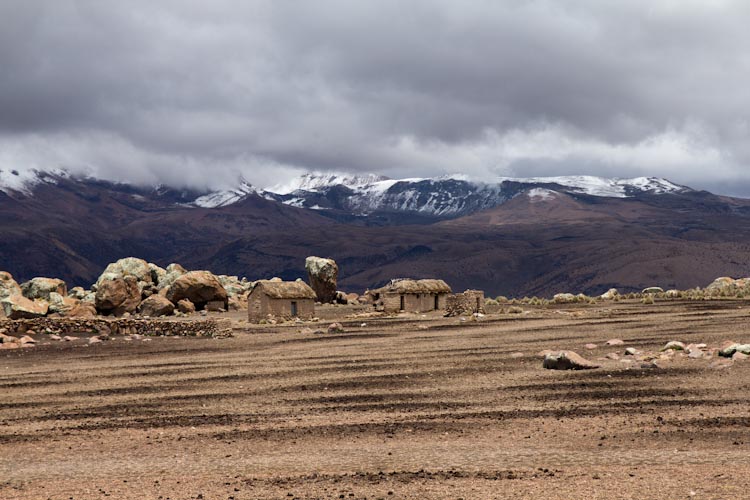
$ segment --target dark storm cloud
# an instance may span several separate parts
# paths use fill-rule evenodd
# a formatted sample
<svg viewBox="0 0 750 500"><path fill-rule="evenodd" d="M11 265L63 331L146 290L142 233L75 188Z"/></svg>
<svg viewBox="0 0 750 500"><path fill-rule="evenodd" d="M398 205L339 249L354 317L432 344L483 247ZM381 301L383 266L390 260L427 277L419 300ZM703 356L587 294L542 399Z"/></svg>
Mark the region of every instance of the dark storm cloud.
<svg viewBox="0 0 750 500"><path fill-rule="evenodd" d="M658 175L699 187L749 194L746 169L749 164L750 59L746 54L750 8L746 2L652 1L390 1L142 2L40 0L1 3L0 12L0 168L72 168L136 182L161 182L219 186L242 175L262 185L303 169L379 172L396 177L464 172L474 176L551 174Z"/></svg>

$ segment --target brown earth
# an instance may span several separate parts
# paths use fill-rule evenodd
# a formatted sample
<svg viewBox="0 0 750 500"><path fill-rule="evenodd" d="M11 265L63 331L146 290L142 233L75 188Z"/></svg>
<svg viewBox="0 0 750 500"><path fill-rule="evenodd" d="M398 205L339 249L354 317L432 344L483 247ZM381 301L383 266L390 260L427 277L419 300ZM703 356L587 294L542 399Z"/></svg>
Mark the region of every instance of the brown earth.
<svg viewBox="0 0 750 500"><path fill-rule="evenodd" d="M345 334L300 334L301 325L249 327L235 316L236 336L228 339L166 338L127 341L121 337L88 347L85 341L53 342L38 334L38 347L0 351L0 499L99 499L412 498L678 499L682 498L745 499L750 485L750 409L746 399L750 382L750 360L717 369L715 360L678 357L651 370L600 358L628 347L655 352L669 340L717 345L725 340L750 341L750 301L711 301L579 305L527 310L522 314L490 315L477 321L416 315L387 318L344 318ZM580 372L543 370L537 353L544 349L570 349L603 364L602 369ZM625 346L607 347L603 342L614 337L625 339ZM600 346L594 350L583 349L588 342Z"/></svg>

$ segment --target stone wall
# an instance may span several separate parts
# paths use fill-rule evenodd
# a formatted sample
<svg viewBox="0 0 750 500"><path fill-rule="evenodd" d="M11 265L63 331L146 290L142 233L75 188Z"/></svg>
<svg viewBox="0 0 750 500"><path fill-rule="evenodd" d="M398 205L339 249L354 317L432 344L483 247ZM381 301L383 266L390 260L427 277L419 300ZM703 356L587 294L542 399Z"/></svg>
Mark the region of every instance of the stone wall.
<svg viewBox="0 0 750 500"><path fill-rule="evenodd" d="M9 320L5 319L0 320L0 329L5 329L8 335L23 335L32 330L37 333L43 333L63 335L84 334L100 334L129 335L138 334L146 336L184 336L227 337L232 335L231 321L227 319L167 320L147 319L97 318L91 319L69 318L36 318L32 319Z"/></svg>
<svg viewBox="0 0 750 500"><path fill-rule="evenodd" d="M462 293L449 295L446 297L446 316L452 316L467 315L477 313L485 313L484 306L485 301L484 292L479 290L467 290Z"/></svg>

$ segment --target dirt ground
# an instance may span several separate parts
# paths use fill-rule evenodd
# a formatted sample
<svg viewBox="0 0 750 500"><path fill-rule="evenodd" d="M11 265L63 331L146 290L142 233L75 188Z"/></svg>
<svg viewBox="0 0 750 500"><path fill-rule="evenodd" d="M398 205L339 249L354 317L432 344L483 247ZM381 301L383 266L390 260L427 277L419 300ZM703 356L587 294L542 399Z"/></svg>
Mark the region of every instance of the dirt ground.
<svg viewBox="0 0 750 500"><path fill-rule="evenodd" d="M471 322L431 315L343 319L345 334L300 334L301 325L250 328L238 321L233 339L184 338L114 339L104 343L50 342L38 334L39 346L0 352L0 499L180 499L332 498L355 499L427 498L454 499L528 498L561 499L737 499L750 497L750 360L717 364L717 358L660 360L658 369L604 358L600 369L576 372L543 370L539 350L571 349L594 361L628 347L657 352L669 339L718 345L725 340L750 342L750 302L714 301L709 302L621 303L528 309L522 314L495 314ZM605 340L623 338L625 346L608 347ZM584 349L585 343L597 343L597 349Z"/></svg>

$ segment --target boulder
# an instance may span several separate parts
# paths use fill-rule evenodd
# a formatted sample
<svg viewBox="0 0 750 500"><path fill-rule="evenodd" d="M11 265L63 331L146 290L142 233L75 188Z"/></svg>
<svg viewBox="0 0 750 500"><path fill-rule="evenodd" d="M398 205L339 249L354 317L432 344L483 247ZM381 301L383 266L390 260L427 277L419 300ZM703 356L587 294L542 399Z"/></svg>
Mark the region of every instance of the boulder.
<svg viewBox="0 0 750 500"><path fill-rule="evenodd" d="M108 265L96 282L97 290L103 281L112 281L113 279L131 276L135 278L137 282L153 283L151 269L145 260L133 257L126 257Z"/></svg>
<svg viewBox="0 0 750 500"><path fill-rule="evenodd" d="M55 292L50 292L48 301L49 303L49 314L59 314L62 316L66 316L75 307L80 303L80 300L67 296L63 296Z"/></svg>
<svg viewBox="0 0 750 500"><path fill-rule="evenodd" d="M68 296L79 300L83 300L84 298L89 292L85 290L82 287L78 286L74 287L68 291Z"/></svg>
<svg viewBox="0 0 750 500"><path fill-rule="evenodd" d="M745 344L734 343L722 347L718 354L723 357L731 357L737 352L744 354L750 355L750 344Z"/></svg>
<svg viewBox="0 0 750 500"><path fill-rule="evenodd" d="M5 298L0 301L4 315L10 319L27 319L43 317L47 315L48 311L48 302L41 300L34 301L27 298L20 294L15 294Z"/></svg>
<svg viewBox="0 0 750 500"><path fill-rule="evenodd" d="M319 302L324 303L335 303L337 296L337 289L338 267L335 260L311 256L306 258L305 265L309 282L316 294Z"/></svg>
<svg viewBox="0 0 750 500"><path fill-rule="evenodd" d="M147 263L151 273L151 279L152 283L156 286L163 280L167 273L165 269L153 263Z"/></svg>
<svg viewBox="0 0 750 500"><path fill-rule="evenodd" d="M94 303L81 301L68 312L64 315L67 317L74 318L92 318L96 316L97 312Z"/></svg>
<svg viewBox="0 0 750 500"><path fill-rule="evenodd" d="M67 284L62 280L54 278L36 277L20 285L24 296L29 299L33 300L37 299L50 300L50 294L55 293L63 297L67 295Z"/></svg>
<svg viewBox="0 0 750 500"><path fill-rule="evenodd" d="M188 272L185 268L180 265L175 263L172 263L167 266L165 275L159 279L157 286L158 290L165 290L169 288L178 278Z"/></svg>
<svg viewBox="0 0 750 500"><path fill-rule="evenodd" d="M355 305L359 303L360 296L358 294L354 293L350 293L346 294L346 299L349 304L351 304Z"/></svg>
<svg viewBox="0 0 750 500"><path fill-rule="evenodd" d="M103 314L113 314L117 316L121 316L125 313L133 313L141 302L141 294L136 277L129 275L121 278L107 279L102 281L97 285L97 289L95 297L95 306L97 311Z"/></svg>
<svg viewBox="0 0 750 500"><path fill-rule="evenodd" d="M579 370L600 368L599 365L587 360L573 351L561 351L554 353L550 353L545 356L543 362L543 368L555 370Z"/></svg>
<svg viewBox="0 0 750 500"><path fill-rule="evenodd" d="M4 271L0 271L0 299L2 299L14 295L22 295L21 289L17 282L15 281L10 273Z"/></svg>
<svg viewBox="0 0 750 500"><path fill-rule="evenodd" d="M619 294L618 290L614 288L610 288L610 289L599 297L605 300L612 300L619 296Z"/></svg>
<svg viewBox="0 0 750 500"><path fill-rule="evenodd" d="M141 315L153 317L166 316L173 314L175 306L171 301L159 295L151 295L151 296L142 301L138 308L138 310Z"/></svg>
<svg viewBox="0 0 750 500"><path fill-rule="evenodd" d="M182 299L177 302L177 310L181 313L186 314L190 314L196 311L195 305L191 301L187 299Z"/></svg>
<svg viewBox="0 0 750 500"><path fill-rule="evenodd" d="M224 302L224 309L228 308L228 297L225 289L215 275L208 271L192 271L182 275L175 280L169 288L165 297L173 303L176 303L183 299L188 299L195 305L197 309L203 309L208 302L219 301Z"/></svg>

